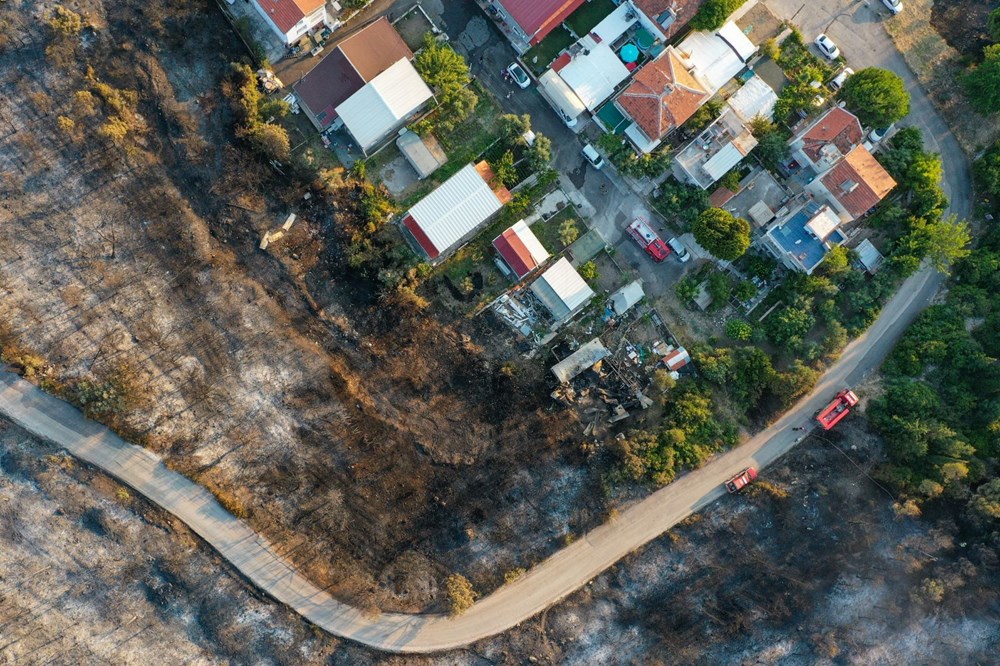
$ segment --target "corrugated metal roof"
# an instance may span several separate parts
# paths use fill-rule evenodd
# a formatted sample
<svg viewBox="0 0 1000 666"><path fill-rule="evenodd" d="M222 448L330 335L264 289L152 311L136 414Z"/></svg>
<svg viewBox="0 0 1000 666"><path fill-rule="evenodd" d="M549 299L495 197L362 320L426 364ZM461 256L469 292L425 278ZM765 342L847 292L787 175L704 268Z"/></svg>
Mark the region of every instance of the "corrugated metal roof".
<svg viewBox="0 0 1000 666"><path fill-rule="evenodd" d="M335 111L362 149L368 149L376 144L433 96L431 91L408 60L400 59L337 107Z"/></svg>
<svg viewBox="0 0 1000 666"><path fill-rule="evenodd" d="M744 122L751 122L755 117L762 116L771 120L778 97L774 90L760 77L755 74L747 80L741 88L728 99L727 103Z"/></svg>
<svg viewBox="0 0 1000 666"><path fill-rule="evenodd" d="M498 0L498 4L503 6L534 44L541 40L571 14L576 9L583 4L584 0Z"/></svg>
<svg viewBox="0 0 1000 666"><path fill-rule="evenodd" d="M704 164L702 168L713 182L717 181L743 159L743 155L734 143L730 142L721 149Z"/></svg>
<svg viewBox="0 0 1000 666"><path fill-rule="evenodd" d="M568 382L610 355L610 351L605 347L599 338L595 338L582 346L575 352L552 367L551 371L560 383Z"/></svg>
<svg viewBox="0 0 1000 666"><path fill-rule="evenodd" d="M594 295L593 291L573 267L567 259L563 257L541 275L531 286L531 290L543 303L557 320L561 320L569 316L589 301Z"/></svg>
<svg viewBox="0 0 1000 666"><path fill-rule="evenodd" d="M694 68L696 76L708 86L710 94L714 94L745 67L745 61L757 49L734 23L727 23L715 34L704 32L693 32L678 45L677 49L682 55L686 66Z"/></svg>
<svg viewBox="0 0 1000 666"><path fill-rule="evenodd" d="M507 264L515 273L519 279L524 277L540 265L549 257L549 253L541 244L525 222L521 220L510 227L493 241L493 245Z"/></svg>
<svg viewBox="0 0 1000 666"><path fill-rule="evenodd" d="M635 280L616 291L609 297L614 310L617 315L622 315L630 309L645 296L641 280Z"/></svg>
<svg viewBox="0 0 1000 666"><path fill-rule="evenodd" d="M435 258L450 249L502 207L501 202L478 173L474 165L468 164L410 209L407 216L426 238L431 248L421 243L430 258Z"/></svg>

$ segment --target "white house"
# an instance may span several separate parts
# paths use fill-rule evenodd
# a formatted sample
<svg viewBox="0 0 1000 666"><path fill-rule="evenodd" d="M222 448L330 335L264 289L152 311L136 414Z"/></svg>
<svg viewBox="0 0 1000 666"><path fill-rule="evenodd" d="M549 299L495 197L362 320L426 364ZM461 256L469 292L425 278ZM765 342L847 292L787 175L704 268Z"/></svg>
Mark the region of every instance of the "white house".
<svg viewBox="0 0 1000 666"><path fill-rule="evenodd" d="M326 10L325 0L253 0L256 8L271 28L283 41L287 45L291 45L297 41L304 35L322 25L333 27L334 23Z"/></svg>
<svg viewBox="0 0 1000 666"><path fill-rule="evenodd" d="M335 111L350 134L365 153L377 145L406 122L434 95L407 58L401 58L336 107Z"/></svg>

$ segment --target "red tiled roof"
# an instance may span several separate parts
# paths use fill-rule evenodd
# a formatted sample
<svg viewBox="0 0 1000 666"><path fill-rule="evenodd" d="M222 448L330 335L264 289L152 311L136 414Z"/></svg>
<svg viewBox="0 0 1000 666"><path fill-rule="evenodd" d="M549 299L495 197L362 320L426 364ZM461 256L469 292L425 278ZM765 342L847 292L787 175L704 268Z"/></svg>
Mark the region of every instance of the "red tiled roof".
<svg viewBox="0 0 1000 666"><path fill-rule="evenodd" d="M324 5L326 0L256 0L258 4L266 14L283 33L288 33L299 21Z"/></svg>
<svg viewBox="0 0 1000 666"><path fill-rule="evenodd" d="M690 118L708 95L685 68L672 49L668 48L663 54L643 66L636 75L631 83L618 98L618 103L639 126L649 139L658 140Z"/></svg>
<svg viewBox="0 0 1000 666"><path fill-rule="evenodd" d="M498 0L499 4L503 6L507 12L528 36L531 44L536 44L558 26L574 11L583 4L585 0Z"/></svg>
<svg viewBox="0 0 1000 666"><path fill-rule="evenodd" d="M826 113L803 134L803 152L814 162L818 161L823 147L830 144L835 144L842 154L846 155L852 148L860 143L863 137L863 132L857 117L840 107L835 106Z"/></svg>
<svg viewBox="0 0 1000 666"><path fill-rule="evenodd" d="M665 33L665 37L668 41L683 27L687 24L706 0L634 0L635 6L652 21L660 25L659 17L672 8L677 19L667 28L660 26L660 30Z"/></svg>
<svg viewBox="0 0 1000 666"><path fill-rule="evenodd" d="M896 182L863 145L852 150L822 178L822 183L853 217L860 217L877 204L892 190Z"/></svg>

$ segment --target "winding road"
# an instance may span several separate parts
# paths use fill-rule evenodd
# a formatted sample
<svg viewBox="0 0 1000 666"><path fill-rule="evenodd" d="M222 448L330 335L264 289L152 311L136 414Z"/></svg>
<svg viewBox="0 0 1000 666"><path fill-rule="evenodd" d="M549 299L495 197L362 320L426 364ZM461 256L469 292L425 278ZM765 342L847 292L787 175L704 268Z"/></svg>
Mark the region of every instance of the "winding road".
<svg viewBox="0 0 1000 666"><path fill-rule="evenodd" d="M458 648L509 629L569 595L616 562L665 532L683 519L724 495L721 483L746 466L765 467L795 446L800 434L792 428L808 424L813 413L843 386L856 384L877 367L907 326L931 300L945 278L926 266L905 282L867 333L851 343L814 390L772 426L744 444L649 496L533 568L524 577L495 591L459 617L389 613L372 615L337 601L304 578L277 555L272 545L222 508L207 490L167 468L156 455L122 440L105 427L86 419L77 409L10 373L0 373L0 412L32 434L57 445L124 482L187 524L253 583L327 632L377 649L403 653L426 653ZM948 192L953 200L952 212L967 215L970 197L968 167L958 146L911 76L905 77L914 97L913 119L928 129L944 159ZM855 56L848 47L843 49L854 67L876 64L909 75L897 52L884 46L887 38L878 23L864 24L870 34L856 36L864 42L875 40L883 47ZM787 4L773 0L771 6Z"/></svg>

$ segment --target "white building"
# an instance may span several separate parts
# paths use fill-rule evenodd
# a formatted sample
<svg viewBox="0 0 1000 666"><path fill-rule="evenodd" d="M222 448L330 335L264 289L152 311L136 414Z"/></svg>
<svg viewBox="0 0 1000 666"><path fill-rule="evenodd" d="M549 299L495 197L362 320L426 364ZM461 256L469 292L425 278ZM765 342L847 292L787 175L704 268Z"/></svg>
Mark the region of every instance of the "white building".
<svg viewBox="0 0 1000 666"><path fill-rule="evenodd" d="M279 36L286 45L290 45L294 43L307 33L323 25L333 28L336 24L326 11L325 0L254 0L254 6L274 32Z"/></svg>
<svg viewBox="0 0 1000 666"><path fill-rule="evenodd" d="M510 198L509 192L501 187L496 194L489 183L492 173L484 161L477 165L468 165L455 174L406 212L401 221L402 227L409 232L421 252L431 261L439 261L469 240L482 225L501 209L504 202Z"/></svg>
<svg viewBox="0 0 1000 666"><path fill-rule="evenodd" d="M741 122L733 111L727 110L674 156L675 174L680 180L689 182L706 190L741 161L758 143L749 130Z"/></svg>
<svg viewBox="0 0 1000 666"><path fill-rule="evenodd" d="M584 308L594 296L594 292L565 257L562 257L530 285L530 290L550 313L554 321L553 329L570 319Z"/></svg>
<svg viewBox="0 0 1000 666"><path fill-rule="evenodd" d="M404 124L434 95L410 62L403 57L369 82L334 109L347 130L366 154L371 149Z"/></svg>
<svg viewBox="0 0 1000 666"><path fill-rule="evenodd" d="M684 65L705 88L710 95L718 91L729 81L744 69L748 60L756 53L757 48L734 22L728 22L715 33L703 32L693 32L678 45L676 49Z"/></svg>

